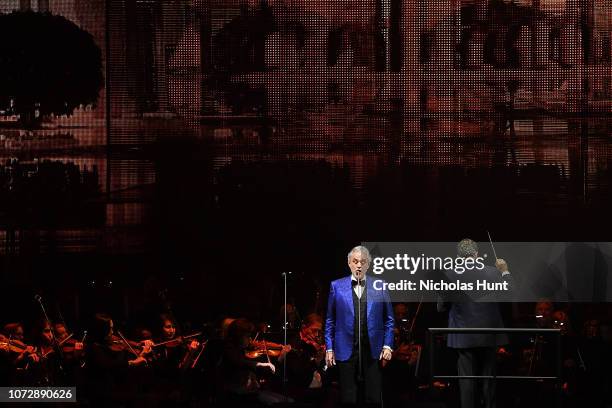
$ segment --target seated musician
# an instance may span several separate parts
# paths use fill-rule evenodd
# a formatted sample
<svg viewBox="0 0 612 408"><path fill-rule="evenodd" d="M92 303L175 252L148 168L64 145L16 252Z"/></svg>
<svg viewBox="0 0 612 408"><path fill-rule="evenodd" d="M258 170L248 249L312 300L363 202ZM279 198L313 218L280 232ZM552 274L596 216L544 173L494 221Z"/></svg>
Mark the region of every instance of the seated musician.
<svg viewBox="0 0 612 408"><path fill-rule="evenodd" d="M159 316L159 323L155 331L155 346L153 352L153 364L156 383L156 391L164 405L175 405L179 403L180 398L185 397L181 393L188 394L186 387L186 378L180 374L191 364L191 359L199 349L200 345L198 341L189 339L183 341L178 329L178 325L174 317L168 313L164 313ZM176 386L180 383L181 387Z"/></svg>
<svg viewBox="0 0 612 408"><path fill-rule="evenodd" d="M8 386L12 384L12 379L14 375L9 344L7 339L4 335L0 333L0 386Z"/></svg>
<svg viewBox="0 0 612 408"><path fill-rule="evenodd" d="M289 394L298 401L313 404L317 406L334 406L337 390L330 386L335 368L328 368L325 364L325 344L323 334L323 319L320 315L313 313L305 317L297 337L292 342L291 347L286 356L287 377Z"/></svg>
<svg viewBox="0 0 612 408"><path fill-rule="evenodd" d="M325 359L325 347L324 340L322 335L323 321L322 317L315 313L307 315L303 322L298 336L294 341L289 352L287 354L287 376L289 383L300 388L320 388L322 385L322 376L324 357Z"/></svg>
<svg viewBox="0 0 612 408"><path fill-rule="evenodd" d="M57 347L51 323L43 320L39 325L36 342L38 350L39 362L33 369L33 384L39 386L45 386L58 385L63 383L64 368L62 359Z"/></svg>
<svg viewBox="0 0 612 408"><path fill-rule="evenodd" d="M9 323L4 326L2 333L6 338L8 343L12 343L18 346L24 346L21 351L12 357L13 364L18 367L22 367L27 365L31 362L38 362L38 355L36 352L35 347L29 345L25 345L24 340L24 329L21 323L16 322L14 323Z"/></svg>
<svg viewBox="0 0 612 408"><path fill-rule="evenodd" d="M155 343L161 345L155 349L155 355L156 365L161 375L168 375L173 376L177 374L177 370L183 368L187 365L190 355L199 350L200 345L198 341L189 339L182 341L177 330L177 323L173 316L169 314L162 314L160 317L160 328L157 335Z"/></svg>
<svg viewBox="0 0 612 408"><path fill-rule="evenodd" d="M535 316L536 320L536 326L540 328L552 328L552 316L554 308L552 302L546 299L542 299L535 304L534 309Z"/></svg>
<svg viewBox="0 0 612 408"><path fill-rule="evenodd" d="M63 359L67 365L73 368L77 365L83 356L83 351L84 347L83 343L70 335L64 322L55 322L53 325L53 331L57 342L62 348Z"/></svg>
<svg viewBox="0 0 612 408"><path fill-rule="evenodd" d="M141 351L113 333L113 319L108 315L100 312L94 316L88 335L86 343L86 365L88 373L90 387L89 392L90 402L102 406L110 406L123 397L117 394L122 392L128 382L127 369L147 365L147 357L151 351L152 341L145 341Z"/></svg>
<svg viewBox="0 0 612 408"><path fill-rule="evenodd" d="M271 362L260 362L247 358L245 354L251 342L251 336L255 326L246 319L237 319L229 325L224 344L223 355L221 363L221 376L219 379L223 381L222 385L227 397L228 396L240 397L246 401L256 401L266 405L278 402L284 401L284 396L268 391L261 390L256 373L256 368L261 367L275 374L276 368Z"/></svg>
<svg viewBox="0 0 612 408"><path fill-rule="evenodd" d="M0 374L3 374L0 378L2 385L29 385L29 367L37 363L39 359L35 347L28 345L23 342L24 338L24 330L21 323L8 323L3 328L2 333L0 333Z"/></svg>

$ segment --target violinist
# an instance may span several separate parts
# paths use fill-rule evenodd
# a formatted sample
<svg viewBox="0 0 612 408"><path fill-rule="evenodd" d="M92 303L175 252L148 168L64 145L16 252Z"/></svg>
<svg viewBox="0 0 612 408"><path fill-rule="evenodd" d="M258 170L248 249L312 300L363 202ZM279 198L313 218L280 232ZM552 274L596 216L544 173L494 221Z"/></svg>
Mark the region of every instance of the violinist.
<svg viewBox="0 0 612 408"><path fill-rule="evenodd" d="M22 323L7 323L3 329L3 334L6 339L8 348L16 353L12 360L14 365L18 367L22 367L26 365L30 362L38 362L38 356L35 347L24 343L24 329Z"/></svg>
<svg viewBox="0 0 612 408"><path fill-rule="evenodd" d="M81 360L80 359L83 355L84 344L68 332L66 325L62 322L55 322L53 328L54 334L57 342L62 348L63 355L65 360L69 362Z"/></svg>
<svg viewBox="0 0 612 408"><path fill-rule="evenodd" d="M325 365L325 344L323 334L323 319L320 315L313 313L305 317L298 335L286 356L287 360L286 364L288 387L290 395L301 402L311 403L317 406L329 405L332 399L329 388L323 386L330 381L328 369Z"/></svg>
<svg viewBox="0 0 612 408"><path fill-rule="evenodd" d="M421 345L414 343L413 328L413 324L414 318L410 319L410 311L408 305L404 303L397 303L393 305L394 318L396 324L394 328L394 339L395 347L392 360L388 363L383 371L384 384L387 384L389 390L394 390L385 396L385 402L392 406L400 406L403 400L414 398L414 393L418 390L417 372L421 349Z"/></svg>
<svg viewBox="0 0 612 408"><path fill-rule="evenodd" d="M11 359L10 352L10 348L8 342L6 338L3 334L0 334L0 386L8 386L12 383L11 380L14 374Z"/></svg>
<svg viewBox="0 0 612 408"><path fill-rule="evenodd" d="M162 314L159 318L159 322L157 334L153 352L154 356L154 369L157 382L157 390L163 401L164 405L175 405L180 401L181 395L181 390L185 391L187 387L175 387L177 379L183 384L186 379L182 376L183 370L189 365L190 359L199 349L200 345L198 341L194 339L183 339L178 333L177 323L174 317L170 314Z"/></svg>
<svg viewBox="0 0 612 408"><path fill-rule="evenodd" d="M89 381L87 381L91 386L88 393L92 404L100 404L100 406L111 406L116 404L127 391L125 387L129 387L129 371L148 364L147 357L151 350L152 341L145 341L142 350L137 350L121 336L113 333L114 324L112 318L104 313L97 313L90 326L86 343L86 364L88 372Z"/></svg>
<svg viewBox="0 0 612 408"><path fill-rule="evenodd" d="M25 385L29 383L30 367L38 363L39 357L34 346L24 343L24 328L22 324L18 322L13 322L5 325L2 332L3 336L0 340L4 346L3 347L6 351L5 357L10 367L8 370L12 385Z"/></svg>
<svg viewBox="0 0 612 408"><path fill-rule="evenodd" d="M289 383L302 388L320 388L322 385L322 380L321 373L323 372L321 364L324 360L325 356L325 346L322 333L323 323L322 317L314 313L307 316L303 322L298 336L287 355L287 376Z"/></svg>
<svg viewBox="0 0 612 408"><path fill-rule="evenodd" d="M74 384L72 380L76 378L77 373L84 361L84 345L82 341L85 336L81 337L80 339L76 339L73 334L69 334L65 322L55 322L53 325L53 331L57 344L61 349L62 366L69 383Z"/></svg>
<svg viewBox="0 0 612 408"><path fill-rule="evenodd" d="M251 336L255 326L246 319L236 319L229 325L224 344L223 356L221 364L221 374L223 381L225 396L243 403L256 402L262 403L267 405L276 402L284 402L284 396L268 391L261 390L256 373L256 368L261 368L269 371L275 374L276 368L271 362L258 362L246 357L245 353L251 342Z"/></svg>
<svg viewBox="0 0 612 408"><path fill-rule="evenodd" d="M185 339L177 334L177 323L173 316L169 314L162 314L160 317L160 329L156 341L159 346L155 346L155 357L158 369L160 369L162 375L170 374L175 375L173 372L185 366L189 356L199 350L200 345L198 341L194 339Z"/></svg>
<svg viewBox="0 0 612 408"><path fill-rule="evenodd" d="M39 325L36 342L37 341L39 362L33 368L33 374L32 383L38 386L47 386L58 385L62 383L63 367L62 368L61 353L57 350L52 325L48 322L43 320Z"/></svg>

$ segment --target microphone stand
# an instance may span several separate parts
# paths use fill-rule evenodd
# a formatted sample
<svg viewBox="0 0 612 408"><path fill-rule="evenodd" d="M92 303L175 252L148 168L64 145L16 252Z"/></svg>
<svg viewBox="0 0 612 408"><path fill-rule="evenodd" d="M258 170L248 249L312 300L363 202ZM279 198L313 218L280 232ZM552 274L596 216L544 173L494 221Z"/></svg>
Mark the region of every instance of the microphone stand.
<svg viewBox="0 0 612 408"><path fill-rule="evenodd" d="M362 363L362 350L361 337L362 339L361 330L361 303L365 288L361 286L362 279L358 277L357 282L357 286L360 292L360 296L358 296L358 366L359 364L358 371L358 382L361 388L363 382Z"/></svg>
<svg viewBox="0 0 612 408"><path fill-rule="evenodd" d="M284 330L284 346L287 347L287 332L288 328L287 313L287 286L288 276L292 272L283 272L282 274L284 282L284 327L283 332ZM287 386L286 367L287 355L285 355L283 359L283 368L282 381L283 395L286 403L288 402L287 389L286 384Z"/></svg>
<svg viewBox="0 0 612 408"><path fill-rule="evenodd" d="M51 332L52 337L53 341L53 345L57 352L59 356L58 362L58 368L63 375L65 373L64 368L62 364L63 358L64 358L62 348L53 332L53 328L50 320L47 314L40 295L35 295L35 299L39 304L43 313L46 322Z"/></svg>

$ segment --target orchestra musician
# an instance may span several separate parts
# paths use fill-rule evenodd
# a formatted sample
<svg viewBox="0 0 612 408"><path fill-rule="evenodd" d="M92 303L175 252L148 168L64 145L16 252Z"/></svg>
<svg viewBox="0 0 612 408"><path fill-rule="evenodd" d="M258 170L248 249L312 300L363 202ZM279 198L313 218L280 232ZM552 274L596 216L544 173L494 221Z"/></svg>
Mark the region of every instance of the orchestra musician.
<svg viewBox="0 0 612 408"><path fill-rule="evenodd" d="M313 313L306 316L302 323L298 335L293 341L290 349L286 355L287 378L290 395L299 401L313 404L317 406L332 406L334 397L329 386L331 382L330 373L334 369L329 369L325 364L325 344L323 334L323 319L320 315Z"/></svg>
<svg viewBox="0 0 612 408"><path fill-rule="evenodd" d="M393 353L393 358L384 370L384 377L385 383L389 388L396 391L386 396L385 403L394 406L402 406L402 400L414 397L418 388L418 384L419 366L425 366L420 363L422 349L422 345L415 342L414 325L419 310L418 306L414 317L410 320L408 306L404 303L396 303L393 308L396 326L394 330L395 340L395 349Z"/></svg>
<svg viewBox="0 0 612 408"><path fill-rule="evenodd" d="M0 333L0 386L8 386L12 384L14 375L13 370L13 365L11 361L11 356L9 343L4 335Z"/></svg>
<svg viewBox="0 0 612 408"><path fill-rule="evenodd" d="M83 364L84 360L84 345L83 340L85 336L79 339L75 338L73 333L69 333L65 323L60 321L53 323L53 332L56 340L61 349L62 364L65 376L69 382L74 383L69 380L76 378L77 372Z"/></svg>
<svg viewBox="0 0 612 408"><path fill-rule="evenodd" d="M287 362L287 376L289 383L301 388L320 388L322 385L322 380L323 366L325 354L325 345L322 333L323 327L323 320L321 316L313 313L308 315L304 320L298 335L291 346L291 350L286 354Z"/></svg>
<svg viewBox="0 0 612 408"><path fill-rule="evenodd" d="M62 384L64 380L64 372L62 364L62 353L57 350L56 343L51 323L43 320L39 325L39 329L37 335L37 352L39 359L38 363L32 367L32 383L38 386L49 386Z"/></svg>
<svg viewBox="0 0 612 408"><path fill-rule="evenodd" d="M255 326L247 320L241 318L235 320L229 325L224 342L223 355L221 363L221 377L225 393L224 397L233 402L243 403L256 402L267 405L285 401L283 396L274 392L261 389L256 372L258 368L265 369L272 373L276 373L276 368L270 361L262 362L247 358L246 353L251 343L251 337Z"/></svg>
<svg viewBox="0 0 612 408"><path fill-rule="evenodd" d="M154 345L153 354L153 364L157 385L156 390L166 404L177 404L181 397L181 391L187 387L174 387L174 383L178 381L183 385L185 379L182 375L183 371L189 367L194 355L200 350L200 343L194 339L184 339L178 335L178 326L174 317L171 314L165 313L160 315L159 320L159 327Z"/></svg>
<svg viewBox="0 0 612 408"><path fill-rule="evenodd" d="M35 365L39 362L39 355L35 346L24 343L24 327L22 323L18 322L12 322L4 325L2 332L3 337L0 341L6 351L5 362L9 364L9 368L7 368L7 375L10 380L11 385L27 385L31 380L31 367Z"/></svg>
<svg viewBox="0 0 612 408"><path fill-rule="evenodd" d="M12 343L19 346L24 345L21 349L19 353L17 353L12 360L14 365L19 366L27 365L30 362L38 362L38 355L34 346L28 345L24 343L24 328L22 324L18 322L13 323L9 323L4 326L2 334L3 334L9 344Z"/></svg>
<svg viewBox="0 0 612 408"><path fill-rule="evenodd" d="M183 339L177 332L177 323L173 316L169 314L162 314L160 317L160 329L155 343L160 345L155 347L155 358L157 365L161 373L175 375L174 371L186 367L190 356L194 353L199 350L200 344L196 339Z"/></svg>
<svg viewBox="0 0 612 408"><path fill-rule="evenodd" d="M124 337L114 334L114 324L110 315L103 313L97 313L92 321L87 340L86 359L88 378L90 402L99 406L111 406L121 399L129 385L128 378L129 369L134 369L148 364L147 358L151 351L152 341L146 340L143 344L142 349L136 349Z"/></svg>

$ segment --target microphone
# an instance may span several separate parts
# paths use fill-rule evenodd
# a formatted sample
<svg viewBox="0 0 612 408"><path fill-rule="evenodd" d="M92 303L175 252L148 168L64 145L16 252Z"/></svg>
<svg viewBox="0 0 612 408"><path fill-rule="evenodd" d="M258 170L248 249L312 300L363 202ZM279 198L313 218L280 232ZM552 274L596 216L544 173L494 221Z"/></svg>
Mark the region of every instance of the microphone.
<svg viewBox="0 0 612 408"><path fill-rule="evenodd" d="M292 274L292 272L283 272L282 271L281 276L285 277Z"/></svg>
<svg viewBox="0 0 612 408"><path fill-rule="evenodd" d="M35 300L39 302L43 301L42 300L42 297L40 295L36 294L34 297Z"/></svg>

